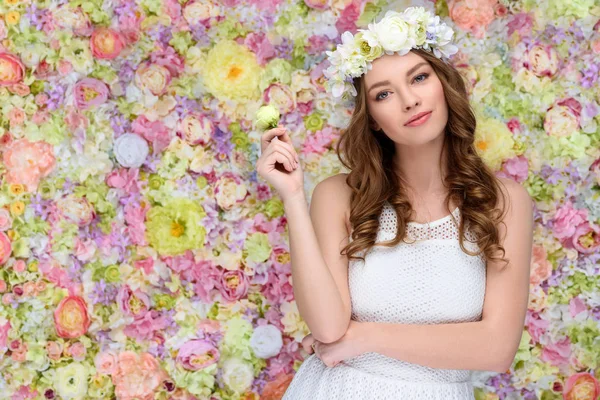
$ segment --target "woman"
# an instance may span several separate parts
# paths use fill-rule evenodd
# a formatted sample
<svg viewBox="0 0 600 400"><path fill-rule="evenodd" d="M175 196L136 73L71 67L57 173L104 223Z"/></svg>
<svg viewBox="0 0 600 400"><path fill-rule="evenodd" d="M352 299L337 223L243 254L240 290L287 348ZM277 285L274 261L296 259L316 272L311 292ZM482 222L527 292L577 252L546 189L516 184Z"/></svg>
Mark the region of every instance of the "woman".
<svg viewBox="0 0 600 400"><path fill-rule="evenodd" d="M301 168L285 128L279 126L262 135L262 154L257 164L258 173L274 187L282 197L289 226L293 285L298 310L312 332L301 344L310 355L300 367L282 399L286 400L309 399L474 399L470 370L505 371L510 367L520 341L528 300L533 221L532 201L525 189L511 180L496 178L478 155L474 146L475 119L461 75L446 61L456 49L450 43L453 32L423 8L409 8L402 13L390 12L381 20L354 36L345 32L336 52L328 53L332 65L327 71L328 87L335 97L356 97L353 115L337 146L338 157L351 173L329 177L315 186L309 211L304 195Z"/></svg>

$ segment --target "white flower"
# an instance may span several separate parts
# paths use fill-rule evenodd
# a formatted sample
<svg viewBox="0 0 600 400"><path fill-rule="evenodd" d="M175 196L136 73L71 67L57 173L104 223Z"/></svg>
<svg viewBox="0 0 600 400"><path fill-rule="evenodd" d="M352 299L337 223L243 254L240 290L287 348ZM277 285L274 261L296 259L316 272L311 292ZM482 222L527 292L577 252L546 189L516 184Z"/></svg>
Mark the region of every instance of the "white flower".
<svg viewBox="0 0 600 400"><path fill-rule="evenodd" d="M276 356L280 351L283 345L282 336L281 331L273 325L264 325L262 326L258 326L254 331L250 340L250 345L257 357L265 359Z"/></svg>
<svg viewBox="0 0 600 400"><path fill-rule="evenodd" d="M113 150L118 162L124 167L131 168L139 168L148 156L149 150L146 140L136 134L129 133L125 133L115 140Z"/></svg>
<svg viewBox="0 0 600 400"><path fill-rule="evenodd" d="M253 369L251 364L238 357L232 357L224 361L222 366L223 380L227 386L237 393L244 393L252 384L254 377Z"/></svg>
<svg viewBox="0 0 600 400"><path fill-rule="evenodd" d="M80 399L87 393L88 385L88 373L85 367L80 363L74 362L56 369L56 377L55 386L56 390L62 399L68 400L69 399Z"/></svg>

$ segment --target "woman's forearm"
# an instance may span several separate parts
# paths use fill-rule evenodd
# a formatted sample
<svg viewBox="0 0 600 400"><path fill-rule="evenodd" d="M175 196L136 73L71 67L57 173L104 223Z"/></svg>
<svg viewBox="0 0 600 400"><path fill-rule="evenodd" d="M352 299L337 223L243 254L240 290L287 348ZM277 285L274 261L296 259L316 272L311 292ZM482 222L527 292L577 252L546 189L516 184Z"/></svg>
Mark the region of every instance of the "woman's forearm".
<svg viewBox="0 0 600 400"><path fill-rule="evenodd" d="M334 279L324 260L311 220L307 201L302 194L284 201L285 214L288 222L293 285L293 289L298 309L303 319L309 327L314 338L322 343L331 343L342 337L348 326L350 317L344 304Z"/></svg>
<svg viewBox="0 0 600 400"><path fill-rule="evenodd" d="M375 352L393 358L416 364L442 369L456 369L504 372L510 367L514 354L507 354L502 338L494 337L492 329L483 321L461 323L421 325L411 324L374 323L370 322L363 324L363 330L362 334L365 338L365 352Z"/></svg>

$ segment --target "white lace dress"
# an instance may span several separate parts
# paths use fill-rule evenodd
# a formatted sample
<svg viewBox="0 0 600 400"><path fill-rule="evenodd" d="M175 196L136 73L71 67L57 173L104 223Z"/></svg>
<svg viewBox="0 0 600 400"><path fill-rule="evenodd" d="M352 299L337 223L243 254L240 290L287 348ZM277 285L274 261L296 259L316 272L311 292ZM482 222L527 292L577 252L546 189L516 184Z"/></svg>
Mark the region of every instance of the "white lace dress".
<svg viewBox="0 0 600 400"><path fill-rule="evenodd" d="M483 256L470 256L461 250L458 239L458 229L452 217L460 222L460 211L458 207L450 215L427 224L409 222L407 227L408 241L419 240L414 243L403 243L391 248L376 246L364 261L352 260L349 265L349 285L352 307L352 319L358 321L415 324L438 324L476 321L481 319L485 292L486 274L486 262ZM461 400L474 399L471 371L438 369L406 362L376 353L366 353L331 367L326 367L314 353L301 364L282 400L350 400L354 399L435 400ZM396 212L387 202L380 216L376 242L391 240L395 236ZM476 244L465 240L465 247L472 252L478 249ZM467 229L465 235L470 241L475 239Z"/></svg>

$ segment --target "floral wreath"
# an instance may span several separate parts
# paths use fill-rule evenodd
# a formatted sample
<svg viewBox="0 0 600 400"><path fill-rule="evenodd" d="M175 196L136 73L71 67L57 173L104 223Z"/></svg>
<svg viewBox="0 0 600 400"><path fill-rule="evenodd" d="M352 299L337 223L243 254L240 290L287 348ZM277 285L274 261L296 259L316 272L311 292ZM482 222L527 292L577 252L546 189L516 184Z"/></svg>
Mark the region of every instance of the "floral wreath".
<svg viewBox="0 0 600 400"><path fill-rule="evenodd" d="M379 22L369 24L367 29L359 29L355 36L348 30L341 35L342 43L338 45L335 51L326 51L330 65L323 73L326 78L325 87L335 98L347 99L358 95L353 83L353 78L360 76L372 68L371 62L385 54L395 54L404 55L414 48L419 48L432 51L435 56L445 61L459 49L451 43L454 31L444 23L440 21L440 17L429 12L423 7L408 7L401 13L389 10Z"/></svg>

